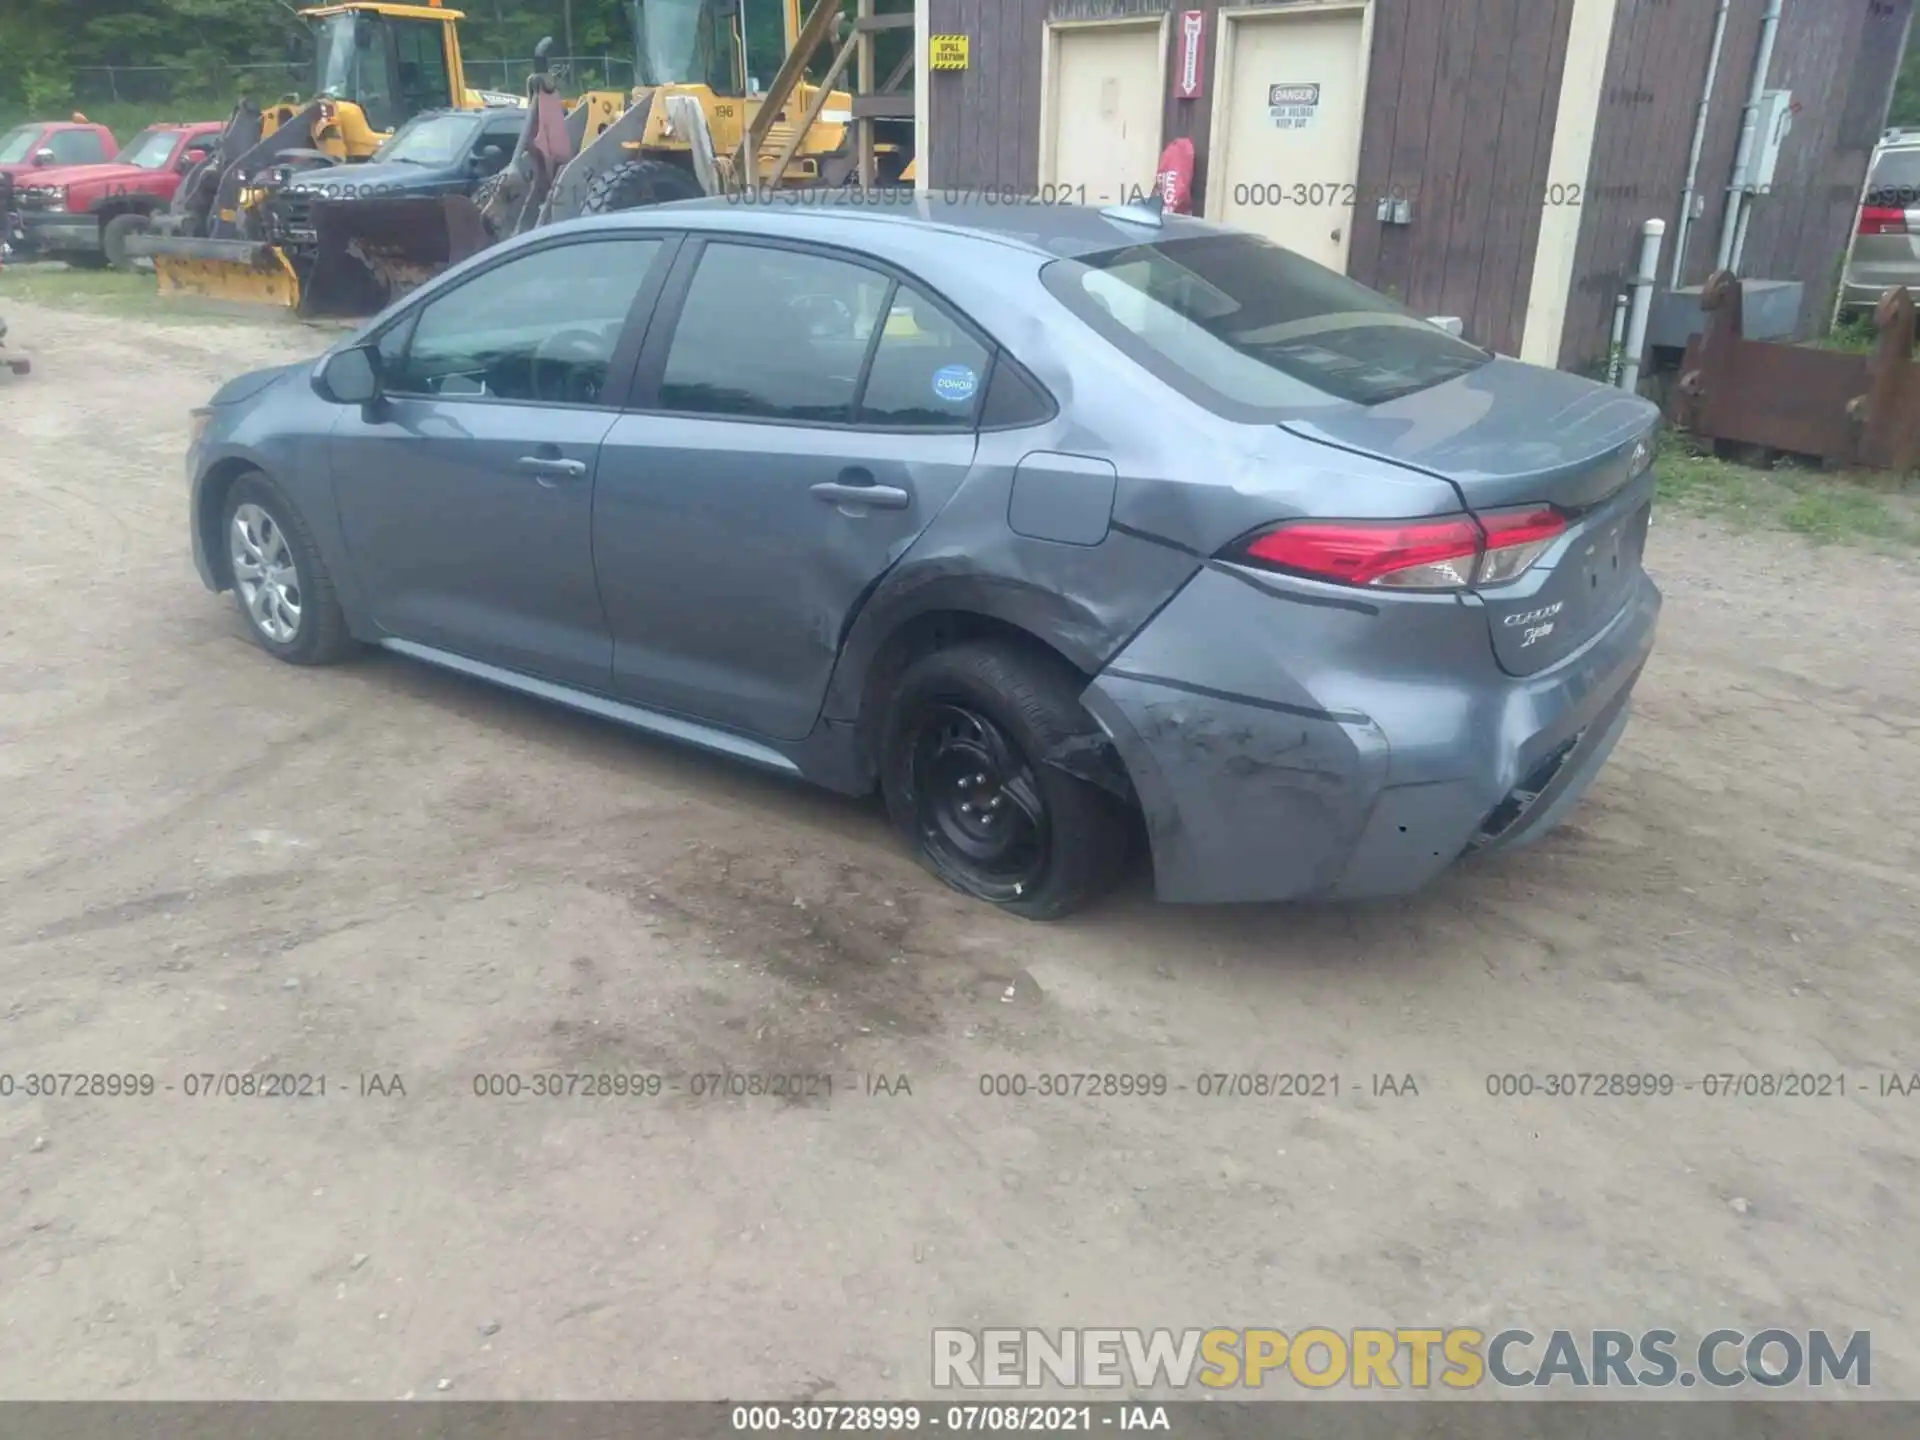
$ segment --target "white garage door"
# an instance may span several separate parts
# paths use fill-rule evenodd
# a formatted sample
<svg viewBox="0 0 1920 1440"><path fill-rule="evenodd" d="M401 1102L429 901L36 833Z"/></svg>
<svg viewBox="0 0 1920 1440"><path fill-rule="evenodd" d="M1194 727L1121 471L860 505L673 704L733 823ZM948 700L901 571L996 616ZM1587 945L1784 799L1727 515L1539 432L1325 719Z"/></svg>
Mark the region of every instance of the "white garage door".
<svg viewBox="0 0 1920 1440"><path fill-rule="evenodd" d="M1161 149L1163 95L1160 22L1142 25L1062 27L1052 31L1051 173L1046 178L1057 186L1085 187L1085 204L1118 204L1133 191L1150 195Z"/></svg>
<svg viewBox="0 0 1920 1440"><path fill-rule="evenodd" d="M1334 269L1344 269L1346 235L1352 221L1364 98L1361 71L1362 15L1357 11L1236 20L1226 28L1228 77L1215 181L1209 184L1212 211L1223 222L1254 231Z"/></svg>

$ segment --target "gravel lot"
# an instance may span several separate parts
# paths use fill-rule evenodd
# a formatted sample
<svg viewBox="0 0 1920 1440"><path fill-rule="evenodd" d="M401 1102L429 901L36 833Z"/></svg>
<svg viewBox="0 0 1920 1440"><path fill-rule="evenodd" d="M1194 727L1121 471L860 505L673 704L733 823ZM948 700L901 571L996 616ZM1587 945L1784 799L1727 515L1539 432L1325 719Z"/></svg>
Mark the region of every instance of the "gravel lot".
<svg viewBox="0 0 1920 1440"><path fill-rule="evenodd" d="M1920 1397L1920 1100L1875 1094L1880 1075L1918 1071L1916 939L1920 925L1920 567L1661 515L1650 557L1670 604L1632 728L1586 805L1535 851L1463 869L1412 903L1337 909L1155 907L1141 886L1075 923L1025 926L941 890L895 849L875 808L809 792L386 656L314 673L274 665L191 572L180 469L186 410L230 374L323 347L327 334L292 326L162 323L4 303L35 374L0 389L0 1063L17 1087L0 1101L0 1398L926 1397L935 1325L1455 1325L1871 1328L1877 1393ZM1844 1072L1845 1098L1490 1099L1490 1072ZM694 1073L832 1073L833 1096L568 1099L476 1096L476 1075L544 1070ZM1045 1070L1166 1074L1165 1098L987 1099L980 1076ZM1201 1098L1202 1072L1332 1072L1338 1099ZM188 1075L246 1071L325 1075L324 1099L189 1097ZM153 1074L151 1097L42 1099L18 1088L42 1071ZM1373 1075L1413 1076L1418 1095L1375 1096Z"/></svg>

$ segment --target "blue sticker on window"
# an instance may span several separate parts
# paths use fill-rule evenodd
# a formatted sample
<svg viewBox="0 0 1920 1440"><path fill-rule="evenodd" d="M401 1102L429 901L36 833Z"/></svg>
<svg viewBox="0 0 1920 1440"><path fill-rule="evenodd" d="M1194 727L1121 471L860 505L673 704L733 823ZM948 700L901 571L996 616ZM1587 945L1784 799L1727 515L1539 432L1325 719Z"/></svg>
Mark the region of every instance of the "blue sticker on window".
<svg viewBox="0 0 1920 1440"><path fill-rule="evenodd" d="M958 364L944 367L934 374L931 387L937 399L950 403L965 403L972 399L977 389L978 377L973 368Z"/></svg>

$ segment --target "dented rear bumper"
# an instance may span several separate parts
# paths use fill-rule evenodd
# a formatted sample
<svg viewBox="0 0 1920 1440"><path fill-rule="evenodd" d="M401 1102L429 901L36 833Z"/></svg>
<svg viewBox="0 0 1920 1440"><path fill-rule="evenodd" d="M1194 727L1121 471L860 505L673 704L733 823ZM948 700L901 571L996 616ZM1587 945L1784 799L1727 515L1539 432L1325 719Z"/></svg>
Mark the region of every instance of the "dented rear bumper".
<svg viewBox="0 0 1920 1440"><path fill-rule="evenodd" d="M1571 809L1603 766L1626 724L1632 691L1653 644L1662 599L1650 579L1639 575L1625 605L1604 628L1552 668L1516 679L1497 666L1477 599L1451 595L1372 597L1215 566L1202 571L1094 680L1082 699L1114 741L1145 814L1159 898L1173 903L1379 898L1417 891L1469 851L1515 847L1543 835Z"/></svg>

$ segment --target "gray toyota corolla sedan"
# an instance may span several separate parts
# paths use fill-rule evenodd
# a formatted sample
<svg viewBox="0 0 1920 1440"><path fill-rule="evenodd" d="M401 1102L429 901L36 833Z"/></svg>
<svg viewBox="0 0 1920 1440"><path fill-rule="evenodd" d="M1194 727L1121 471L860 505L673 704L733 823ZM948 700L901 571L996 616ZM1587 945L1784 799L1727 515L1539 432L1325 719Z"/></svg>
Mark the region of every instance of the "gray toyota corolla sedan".
<svg viewBox="0 0 1920 1440"><path fill-rule="evenodd" d="M963 891L1032 919L1064 916L1109 885L1142 834L1165 901L1375 897L1413 891L1464 854L1537 838L1576 803L1621 736L1661 603L1640 562L1650 515L1653 406L1615 389L1484 353L1364 287L1250 235L1171 215L1044 206L740 204L715 199L556 225L487 251L418 290L322 358L233 380L196 416L190 468L192 551L207 586L231 591L263 649L293 664L326 664L365 642L858 795L878 788L901 835L934 874Z"/></svg>

